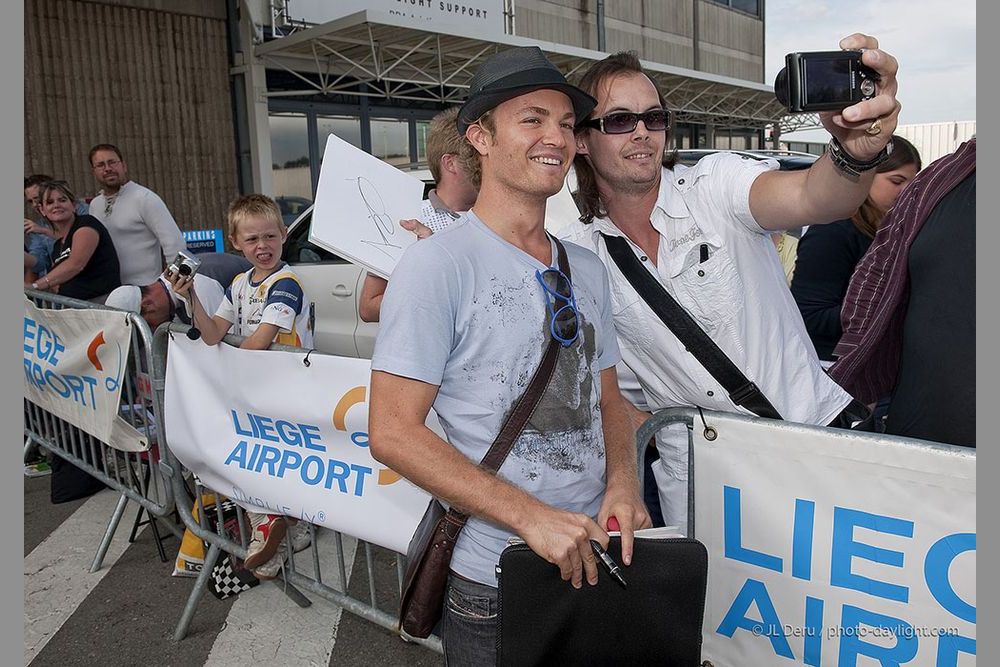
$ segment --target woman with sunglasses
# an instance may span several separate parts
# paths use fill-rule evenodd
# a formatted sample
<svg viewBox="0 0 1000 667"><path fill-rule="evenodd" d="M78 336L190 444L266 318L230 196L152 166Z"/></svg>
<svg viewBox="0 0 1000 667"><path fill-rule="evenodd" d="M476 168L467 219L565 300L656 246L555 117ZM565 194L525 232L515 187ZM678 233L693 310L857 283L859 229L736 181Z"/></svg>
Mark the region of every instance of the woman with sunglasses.
<svg viewBox="0 0 1000 667"><path fill-rule="evenodd" d="M55 228L55 242L53 252L53 265L47 274L30 285L34 289L55 292L63 296L102 303L109 293L121 284L119 260L110 235L102 223L91 215L77 215L76 210L76 197L65 181L49 181L40 186L41 212Z"/></svg>

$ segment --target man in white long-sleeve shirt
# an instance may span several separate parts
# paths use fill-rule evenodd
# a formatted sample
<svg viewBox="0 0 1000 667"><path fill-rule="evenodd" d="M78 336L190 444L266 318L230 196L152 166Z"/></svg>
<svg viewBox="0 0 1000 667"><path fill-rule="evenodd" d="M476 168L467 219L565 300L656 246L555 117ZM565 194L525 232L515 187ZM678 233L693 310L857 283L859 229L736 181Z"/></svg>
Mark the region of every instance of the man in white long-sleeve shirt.
<svg viewBox="0 0 1000 667"><path fill-rule="evenodd" d="M146 285L154 282L177 252L185 248L185 242L176 222L160 197L149 189L129 179L127 166L119 149L111 144L99 144L90 149L89 158L94 176L102 192L91 201L90 214L100 220L109 231L119 258L122 285Z"/></svg>

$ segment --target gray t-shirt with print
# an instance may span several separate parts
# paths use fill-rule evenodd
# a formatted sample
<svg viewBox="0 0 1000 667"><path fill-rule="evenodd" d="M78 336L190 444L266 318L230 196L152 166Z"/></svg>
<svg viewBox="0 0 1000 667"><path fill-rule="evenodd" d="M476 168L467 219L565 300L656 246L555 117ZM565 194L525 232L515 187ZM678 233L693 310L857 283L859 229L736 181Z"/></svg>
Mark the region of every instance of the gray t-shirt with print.
<svg viewBox="0 0 1000 667"><path fill-rule="evenodd" d="M371 368L440 386L433 406L449 442L477 464L488 450L510 410L526 388L550 339L548 298L535 274L549 267L502 239L470 211L446 230L408 248L393 273L382 304L381 322ZM613 328L607 272L595 254L574 244L565 243L580 322L580 337L571 345L560 349L556 371L537 407L499 471L499 476L552 506L596 517L605 489L605 452L600 409L600 372L615 365L621 357ZM495 566L511 532L503 527L472 517L461 534L452 561L452 570L473 581L496 586ZM552 244L552 265L558 256Z"/></svg>

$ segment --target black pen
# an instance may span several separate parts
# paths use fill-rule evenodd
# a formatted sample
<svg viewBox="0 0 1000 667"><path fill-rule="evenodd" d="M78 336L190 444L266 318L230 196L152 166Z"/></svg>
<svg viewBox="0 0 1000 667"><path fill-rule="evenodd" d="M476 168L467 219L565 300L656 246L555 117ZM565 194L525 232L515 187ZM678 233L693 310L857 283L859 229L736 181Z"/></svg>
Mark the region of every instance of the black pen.
<svg viewBox="0 0 1000 667"><path fill-rule="evenodd" d="M623 588L627 588L627 584L621 573L621 567L608 554L598 541L591 539L590 542L595 553L600 561L614 578L621 584Z"/></svg>

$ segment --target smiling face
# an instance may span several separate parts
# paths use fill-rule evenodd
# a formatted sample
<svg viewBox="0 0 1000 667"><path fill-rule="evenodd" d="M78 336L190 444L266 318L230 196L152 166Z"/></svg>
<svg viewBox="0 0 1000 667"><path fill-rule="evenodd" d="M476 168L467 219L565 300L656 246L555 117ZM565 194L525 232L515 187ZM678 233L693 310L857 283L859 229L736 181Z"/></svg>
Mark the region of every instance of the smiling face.
<svg viewBox="0 0 1000 667"><path fill-rule="evenodd" d="M483 187L498 187L511 191L546 198L561 190L567 172L575 154L573 131L575 116L569 96L554 90L536 90L503 102L492 110L493 135L480 124L470 126L467 132L469 140L482 157Z"/></svg>
<svg viewBox="0 0 1000 667"><path fill-rule="evenodd" d="M578 153L586 156L594 171L599 189L603 192L615 191L640 194L658 186L666 140L666 130L650 132L640 119L633 132L621 134L605 134L594 127L579 133L576 140ZM601 118L615 112L630 112L641 113L662 108L655 86L644 74L628 72L611 77L597 86L596 95L598 102L590 118Z"/></svg>
<svg viewBox="0 0 1000 667"><path fill-rule="evenodd" d="M71 223L75 217L75 202L59 189L49 189L45 194L41 206L41 212L49 221L56 225L66 225Z"/></svg>
<svg viewBox="0 0 1000 667"><path fill-rule="evenodd" d="M253 277L257 279L263 278L272 271L280 264L282 247L287 231L280 219L275 220L270 217L257 215L248 215L239 221L234 232L230 237L233 246L242 252L245 257L252 263L255 269Z"/></svg>

